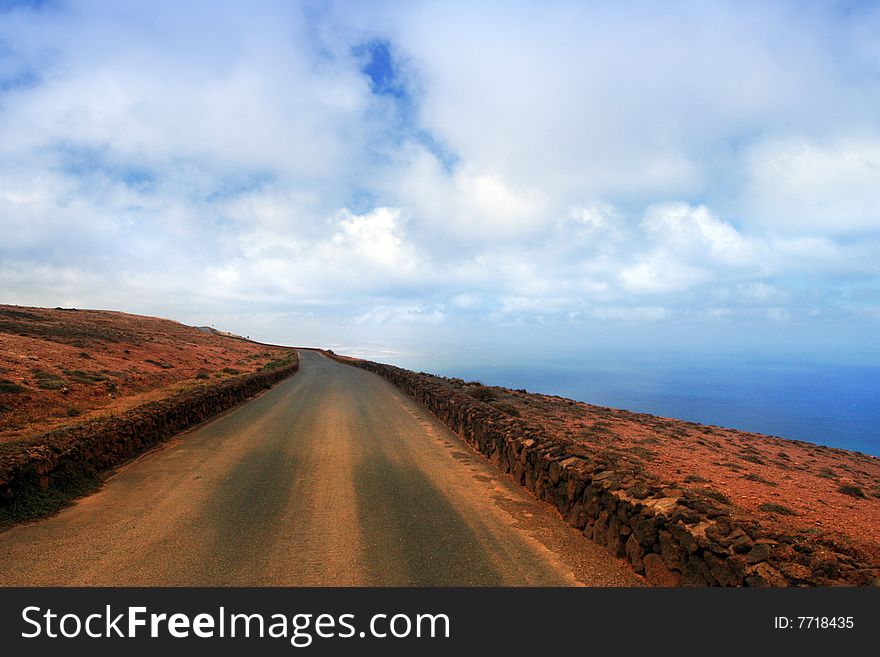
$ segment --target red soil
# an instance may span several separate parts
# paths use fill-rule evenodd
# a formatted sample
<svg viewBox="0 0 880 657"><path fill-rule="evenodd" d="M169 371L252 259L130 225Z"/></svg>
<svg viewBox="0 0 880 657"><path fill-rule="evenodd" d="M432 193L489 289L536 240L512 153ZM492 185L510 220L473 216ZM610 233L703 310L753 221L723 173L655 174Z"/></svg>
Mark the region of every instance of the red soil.
<svg viewBox="0 0 880 657"><path fill-rule="evenodd" d="M273 360L282 358L290 349L259 344L225 334L221 335L167 320L108 311L36 308L0 305L0 442L17 440L80 421L88 417L120 411L173 393L184 387L256 370Z"/></svg>

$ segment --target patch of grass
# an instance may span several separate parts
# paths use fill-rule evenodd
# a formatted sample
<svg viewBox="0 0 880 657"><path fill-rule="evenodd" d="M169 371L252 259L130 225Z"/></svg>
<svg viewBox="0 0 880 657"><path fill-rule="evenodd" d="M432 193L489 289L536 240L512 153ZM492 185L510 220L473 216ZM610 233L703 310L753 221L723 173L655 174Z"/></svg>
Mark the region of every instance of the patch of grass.
<svg viewBox="0 0 880 657"><path fill-rule="evenodd" d="M720 467L724 467L731 470L736 471L742 471L745 467L735 462L713 462L713 465L716 465Z"/></svg>
<svg viewBox="0 0 880 657"><path fill-rule="evenodd" d="M26 391L27 388L7 379L0 379L0 394L18 394Z"/></svg>
<svg viewBox="0 0 880 657"><path fill-rule="evenodd" d="M634 446L627 448L627 452L628 451L645 460L650 461L654 461L657 455L657 453L649 449L642 446Z"/></svg>
<svg viewBox="0 0 880 657"><path fill-rule="evenodd" d="M73 499L89 493L100 485L101 481L94 469L81 467L71 462L66 461L61 463L50 476L48 488L41 488L36 481L32 482L18 490L10 504L0 505L0 527L49 515L69 505Z"/></svg>
<svg viewBox="0 0 880 657"><path fill-rule="evenodd" d="M847 485L842 485L838 488L838 492L848 495L852 497L860 499L864 499L867 497L861 488L855 485L845 484Z"/></svg>
<svg viewBox="0 0 880 657"><path fill-rule="evenodd" d="M144 359L146 363L154 365L163 369L171 369L175 367L168 363L158 361L151 359Z"/></svg>
<svg viewBox="0 0 880 657"><path fill-rule="evenodd" d="M26 311L10 309L0 309L0 316L16 319L31 320L41 321L42 317Z"/></svg>
<svg viewBox="0 0 880 657"><path fill-rule="evenodd" d="M827 467L824 467L819 470L818 476L829 479L837 479L837 476L832 469Z"/></svg>
<svg viewBox="0 0 880 657"><path fill-rule="evenodd" d="M760 511L782 515L794 516L798 514L793 510L781 504L773 503L767 502L769 503L762 503L758 508Z"/></svg>
<svg viewBox="0 0 880 657"><path fill-rule="evenodd" d="M698 493L706 497L725 504L731 504L731 500L723 493L710 488L701 487L699 488L693 488L694 492Z"/></svg>
<svg viewBox="0 0 880 657"><path fill-rule="evenodd" d="M778 486L778 484L764 478L759 475L752 473L748 473L743 478L747 480L771 486Z"/></svg>
<svg viewBox="0 0 880 657"><path fill-rule="evenodd" d="M97 372L91 372L80 370L74 370L62 369L62 372L73 381L82 384L89 385L98 382L107 380L106 376Z"/></svg>
<svg viewBox="0 0 880 657"><path fill-rule="evenodd" d="M488 402L497 399L498 395L495 391L478 383L470 383L465 386L464 392L474 398L481 401Z"/></svg>
<svg viewBox="0 0 880 657"><path fill-rule="evenodd" d="M11 407L5 404L0 404L0 414L7 413L12 411Z"/></svg>
<svg viewBox="0 0 880 657"><path fill-rule="evenodd" d="M510 404L503 402L492 402L492 405L497 409L507 414L515 417L519 417L520 415L519 411L515 407Z"/></svg>
<svg viewBox="0 0 880 657"><path fill-rule="evenodd" d="M128 339L134 341L134 335L128 331L111 327L72 323L48 317L41 317L27 313L25 318L21 313L12 317L8 312L0 313L0 333L6 333L37 338L70 345L83 349L95 344L103 342L118 342Z"/></svg>
<svg viewBox="0 0 880 657"><path fill-rule="evenodd" d="M195 377L196 379L201 380L209 379L209 374L205 372L198 372Z"/></svg>
<svg viewBox="0 0 880 657"><path fill-rule="evenodd" d="M89 353L85 352L80 352L79 355L81 358L86 359L92 359L92 357Z"/></svg>
<svg viewBox="0 0 880 657"><path fill-rule="evenodd" d="M240 374L240 370L234 368L228 367L227 367L222 370L222 372L231 375L236 375Z"/></svg>
<svg viewBox="0 0 880 657"><path fill-rule="evenodd" d="M270 371L292 364L295 358L295 352L291 352L286 354L280 358L276 358L262 366L260 369L264 371Z"/></svg>
<svg viewBox="0 0 880 657"><path fill-rule="evenodd" d="M69 406L66 410L66 416L69 417L77 417L81 415L81 411L77 408L72 406Z"/></svg>
<svg viewBox="0 0 880 657"><path fill-rule="evenodd" d="M66 386L67 382L59 376L37 368L30 370L35 379L37 387L46 390L59 390Z"/></svg>
<svg viewBox="0 0 880 657"><path fill-rule="evenodd" d="M692 474L685 477L684 480L685 483L708 483L710 481L698 475Z"/></svg>

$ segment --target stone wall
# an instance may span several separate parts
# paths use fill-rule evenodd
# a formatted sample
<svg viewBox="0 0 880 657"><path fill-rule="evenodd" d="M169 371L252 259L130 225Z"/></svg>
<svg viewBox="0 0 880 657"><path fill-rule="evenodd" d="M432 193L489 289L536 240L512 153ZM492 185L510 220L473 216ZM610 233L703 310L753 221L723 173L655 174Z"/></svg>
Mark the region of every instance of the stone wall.
<svg viewBox="0 0 880 657"><path fill-rule="evenodd" d="M602 545L614 556L626 560L654 586L756 586L877 585L880 577L878 563L862 551L845 544L770 530L755 518L696 492L668 487L625 456L542 435L540 429L469 396L437 378L378 363L327 354L335 359L379 374L421 404L458 435L540 499L555 506L564 519L590 539Z"/></svg>
<svg viewBox="0 0 880 657"><path fill-rule="evenodd" d="M290 363L271 370L237 376L223 381L201 385L161 400L148 403L114 416L97 419L54 431L32 439L0 444L0 523L35 517L54 510L67 498L85 492L97 483L99 474L132 458L170 437L236 405L295 373L298 369L298 357Z"/></svg>

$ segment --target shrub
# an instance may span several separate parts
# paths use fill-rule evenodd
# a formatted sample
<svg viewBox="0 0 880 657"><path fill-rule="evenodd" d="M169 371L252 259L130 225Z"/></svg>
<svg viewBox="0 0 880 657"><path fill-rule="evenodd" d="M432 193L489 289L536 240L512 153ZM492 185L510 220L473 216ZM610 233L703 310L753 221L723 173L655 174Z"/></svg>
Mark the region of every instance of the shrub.
<svg viewBox="0 0 880 657"><path fill-rule="evenodd" d="M493 403L493 405L496 409L514 417L519 417L520 415L519 411L513 406L509 404L502 402Z"/></svg>
<svg viewBox="0 0 880 657"><path fill-rule="evenodd" d="M632 446L626 449L631 453L645 460L650 461L654 461L657 456L657 453L645 447L636 445L637 446Z"/></svg>
<svg viewBox="0 0 880 657"><path fill-rule="evenodd" d="M797 515L795 511L783 505L775 503L771 503L762 503L758 508L760 511L792 516Z"/></svg>
<svg viewBox="0 0 880 657"><path fill-rule="evenodd" d="M710 488L695 488L694 492L698 493L706 497L725 504L731 504L731 500L723 493Z"/></svg>
<svg viewBox="0 0 880 657"><path fill-rule="evenodd" d="M845 484L847 485L842 485L838 488L838 492L848 495L855 498L865 499L866 497L865 493L863 492L861 488L855 485Z"/></svg>
<svg viewBox="0 0 880 657"><path fill-rule="evenodd" d="M289 365L293 362L296 356L295 352L289 352L280 358L274 359L262 366L259 370L266 371L271 371L275 369Z"/></svg>
<svg viewBox="0 0 880 657"><path fill-rule="evenodd" d="M778 486L778 484L764 478L759 475L752 473L744 475L744 479L755 482L760 483L771 486Z"/></svg>
<svg viewBox="0 0 880 657"><path fill-rule="evenodd" d="M144 359L146 363L154 365L163 369L170 369L174 367L173 365L151 359Z"/></svg>
<svg viewBox="0 0 880 657"><path fill-rule="evenodd" d="M14 382L7 379L0 379L0 394L17 394L23 392L27 390L26 388Z"/></svg>
<svg viewBox="0 0 880 657"><path fill-rule="evenodd" d="M46 390L58 390L64 388L67 382L63 379L56 375L39 369L32 369L31 372L35 378L37 387Z"/></svg>
<svg viewBox="0 0 880 657"><path fill-rule="evenodd" d="M497 393L490 388L485 387L479 384L468 384L466 387L465 392L472 397L481 401L487 402L492 400L497 399Z"/></svg>
<svg viewBox="0 0 880 657"><path fill-rule="evenodd" d="M81 370L72 370L62 369L63 373L73 381L82 384L90 384L106 380L106 376L97 372L89 372Z"/></svg>

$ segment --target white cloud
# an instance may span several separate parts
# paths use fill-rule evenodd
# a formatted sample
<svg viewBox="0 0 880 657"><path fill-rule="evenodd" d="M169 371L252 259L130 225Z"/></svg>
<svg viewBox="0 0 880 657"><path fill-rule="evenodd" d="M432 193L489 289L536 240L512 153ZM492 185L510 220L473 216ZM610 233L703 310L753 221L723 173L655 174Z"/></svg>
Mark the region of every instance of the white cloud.
<svg viewBox="0 0 880 657"><path fill-rule="evenodd" d="M846 295L852 287L876 289L880 271L878 92L875 34L880 14L861 7L844 14L834 7L729 3L638 7L639 21L629 9L593 3L341 3L320 7L283 2L194 5L131 2L114 10L86 1L0 14L0 262L0 286L7 300L56 305L56 297L173 315L199 308L219 313L246 312L349 326L453 324L458 321L567 323L797 318L815 312L871 319L869 302ZM374 39L388 40L401 96L373 94L357 47Z"/></svg>
<svg viewBox="0 0 880 657"><path fill-rule="evenodd" d="M646 234L661 244L663 248L697 260L708 260L727 265L748 265L754 260L753 245L749 244L732 225L717 218L704 206L692 206L682 203L672 203L652 206L648 208L642 227Z"/></svg>
<svg viewBox="0 0 880 657"><path fill-rule="evenodd" d="M345 208L335 217L336 228L331 241L321 246L327 254L341 250L345 257L341 258L335 252L332 257L337 260L344 260L355 263L359 257L384 267L400 269L411 269L415 265L413 255L406 246L401 236L402 215L399 209L381 207L365 215L355 215Z"/></svg>
<svg viewBox="0 0 880 657"><path fill-rule="evenodd" d="M623 269L619 276L627 289L637 293L666 293L683 291L709 282L718 276L738 269L756 274L755 253L761 246L756 242L749 242L734 227L712 215L705 206L693 206L682 203L672 203L652 206L648 208L640 226L643 239L650 247L634 264Z"/></svg>
<svg viewBox="0 0 880 657"><path fill-rule="evenodd" d="M880 139L843 139L823 143L801 138L763 143L753 150L749 163L749 180L746 195L746 207L751 221L790 233L829 235L880 232Z"/></svg>
<svg viewBox="0 0 880 657"><path fill-rule="evenodd" d="M668 310L661 306L639 306L629 307L626 306L622 307L600 307L594 308L591 314L594 318L602 320L617 320L641 322L646 321L658 321L668 318L670 314Z"/></svg>

